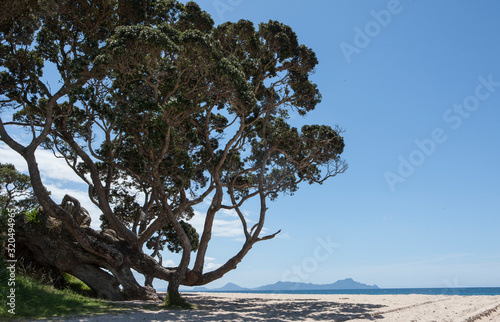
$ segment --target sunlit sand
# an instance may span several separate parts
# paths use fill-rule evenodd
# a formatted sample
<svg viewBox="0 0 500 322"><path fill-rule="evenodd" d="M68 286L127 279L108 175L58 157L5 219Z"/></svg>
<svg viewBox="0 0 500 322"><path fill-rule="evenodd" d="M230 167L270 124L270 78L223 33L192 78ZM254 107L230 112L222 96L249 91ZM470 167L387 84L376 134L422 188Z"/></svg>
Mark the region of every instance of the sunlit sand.
<svg viewBox="0 0 500 322"><path fill-rule="evenodd" d="M195 310L181 310L159 311L149 306L131 313L118 315L106 315L74 318L69 321L121 321L125 320L148 321L363 321L367 320L404 321L500 321L500 296L463 296L433 295L343 295L275 294L220 293L184 293L185 299L199 307Z"/></svg>

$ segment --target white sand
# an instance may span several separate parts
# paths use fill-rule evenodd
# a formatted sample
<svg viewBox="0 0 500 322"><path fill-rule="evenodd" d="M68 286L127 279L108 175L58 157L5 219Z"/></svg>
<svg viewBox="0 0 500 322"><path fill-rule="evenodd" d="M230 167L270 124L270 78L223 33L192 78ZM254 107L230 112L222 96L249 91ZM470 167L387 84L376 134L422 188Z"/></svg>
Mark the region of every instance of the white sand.
<svg viewBox="0 0 500 322"><path fill-rule="evenodd" d="M85 317L74 317L65 321L125 321L129 320L142 321L368 321L458 321L500 321L500 296L393 295L322 295L222 293L184 293L183 296L190 302L200 307L196 310L178 310L162 311L147 309L139 309L131 313L114 315L100 315Z"/></svg>

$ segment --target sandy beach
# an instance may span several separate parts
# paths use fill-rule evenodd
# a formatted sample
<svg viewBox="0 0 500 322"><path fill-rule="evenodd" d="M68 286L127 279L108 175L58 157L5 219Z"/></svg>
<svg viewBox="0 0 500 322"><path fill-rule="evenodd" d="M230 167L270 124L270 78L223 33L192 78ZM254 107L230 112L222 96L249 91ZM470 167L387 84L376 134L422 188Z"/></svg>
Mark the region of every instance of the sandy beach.
<svg viewBox="0 0 500 322"><path fill-rule="evenodd" d="M190 302L198 306L198 310L172 310L166 311L158 310L149 303L141 303L146 306L125 314L103 315L69 318L64 321L219 321L375 321L482 321L500 321L500 296L467 296L427 295L337 295L269 294L215 293L184 293L183 296Z"/></svg>

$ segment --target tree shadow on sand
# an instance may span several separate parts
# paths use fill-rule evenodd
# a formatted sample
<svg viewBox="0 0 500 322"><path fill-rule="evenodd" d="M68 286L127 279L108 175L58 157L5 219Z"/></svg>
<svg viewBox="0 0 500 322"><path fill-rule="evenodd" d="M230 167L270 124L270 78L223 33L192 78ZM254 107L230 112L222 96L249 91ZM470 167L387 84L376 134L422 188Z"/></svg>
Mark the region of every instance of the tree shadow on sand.
<svg viewBox="0 0 500 322"><path fill-rule="evenodd" d="M206 294L182 294L187 300L200 308L195 310L176 310L156 312L143 312L142 319L151 320L176 321L174 320L189 321L301 321L306 319L320 321L346 321L354 319L376 320L384 318L378 314L383 305L332 302L312 299L298 299L292 300L275 298L277 299L234 298L236 299L223 298ZM135 320L134 315L127 316L127 320Z"/></svg>

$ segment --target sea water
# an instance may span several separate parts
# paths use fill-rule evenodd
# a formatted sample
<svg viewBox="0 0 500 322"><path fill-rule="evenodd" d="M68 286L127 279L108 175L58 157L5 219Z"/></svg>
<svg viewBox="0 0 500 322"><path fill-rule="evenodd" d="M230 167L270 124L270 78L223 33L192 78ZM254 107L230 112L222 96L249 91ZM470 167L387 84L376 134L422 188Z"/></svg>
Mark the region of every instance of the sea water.
<svg viewBox="0 0 500 322"><path fill-rule="evenodd" d="M337 290L288 290L280 291L276 290L270 291L258 291L254 290L234 291L224 291L227 293L253 293L276 294L346 294L369 295L406 295L413 294L436 295L453 295L464 296L487 295L500 295L500 287L486 287L476 288L470 287L468 288L402 288L380 289L373 289Z"/></svg>

